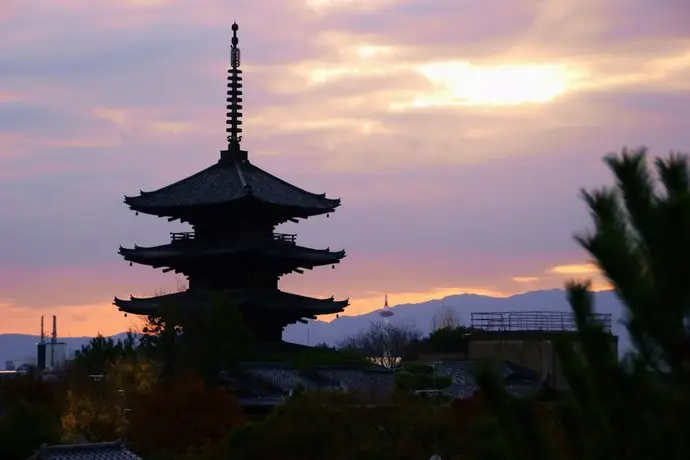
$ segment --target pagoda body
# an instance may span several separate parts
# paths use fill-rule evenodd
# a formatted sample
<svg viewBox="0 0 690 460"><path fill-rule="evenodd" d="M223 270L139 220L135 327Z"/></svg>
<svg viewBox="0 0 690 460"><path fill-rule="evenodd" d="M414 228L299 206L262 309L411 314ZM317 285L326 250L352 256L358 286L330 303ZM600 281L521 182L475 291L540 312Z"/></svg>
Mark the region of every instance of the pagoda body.
<svg viewBox="0 0 690 460"><path fill-rule="evenodd" d="M163 306L171 303L188 312L206 305L215 292L224 292L230 295L242 313L244 321L256 340L273 342L281 340L283 328L289 324L314 319L317 315L340 313L348 304L348 300L317 299L284 292L278 289L278 280L283 275L325 265L335 265L345 256L345 251L306 248L297 244L296 235L275 233L276 226L286 222L334 212L341 200L308 192L276 177L249 162L247 151L241 150L242 82L237 34L237 24L233 24L231 65L228 71L227 114L228 148L222 151L218 162L195 174L160 189L125 198L125 203L134 211L188 223L194 228L192 232L172 233L169 244L151 247L120 248L119 252L127 261L184 274L188 279L188 289L184 292L148 298L115 299L114 303L122 312L141 315L158 315Z"/></svg>

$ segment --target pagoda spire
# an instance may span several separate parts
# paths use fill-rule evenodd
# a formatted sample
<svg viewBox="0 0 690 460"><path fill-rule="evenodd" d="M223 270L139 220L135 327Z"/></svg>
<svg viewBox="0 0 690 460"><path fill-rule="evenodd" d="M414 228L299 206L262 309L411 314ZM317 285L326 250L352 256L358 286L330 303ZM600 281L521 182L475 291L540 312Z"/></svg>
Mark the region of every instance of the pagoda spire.
<svg viewBox="0 0 690 460"><path fill-rule="evenodd" d="M237 159L246 159L246 152L240 149L240 143L242 139L242 119L242 71L240 68L240 50L238 46L239 41L237 35L238 25L235 21L232 26L233 35L231 40L230 61L230 66L228 69L227 84L226 129L228 145L227 153L230 158Z"/></svg>

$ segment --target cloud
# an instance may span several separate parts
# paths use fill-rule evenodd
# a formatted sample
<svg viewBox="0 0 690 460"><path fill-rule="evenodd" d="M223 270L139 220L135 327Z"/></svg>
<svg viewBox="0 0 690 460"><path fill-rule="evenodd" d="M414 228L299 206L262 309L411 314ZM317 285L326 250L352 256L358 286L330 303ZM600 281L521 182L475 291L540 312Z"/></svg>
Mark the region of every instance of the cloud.
<svg viewBox="0 0 690 460"><path fill-rule="evenodd" d="M513 277L512 280L518 283L532 283L540 280L540 278L538 277Z"/></svg>
<svg viewBox="0 0 690 460"><path fill-rule="evenodd" d="M550 273L562 275L578 275L598 273L600 268L592 264L569 264L567 265L561 265L553 267L550 271Z"/></svg>

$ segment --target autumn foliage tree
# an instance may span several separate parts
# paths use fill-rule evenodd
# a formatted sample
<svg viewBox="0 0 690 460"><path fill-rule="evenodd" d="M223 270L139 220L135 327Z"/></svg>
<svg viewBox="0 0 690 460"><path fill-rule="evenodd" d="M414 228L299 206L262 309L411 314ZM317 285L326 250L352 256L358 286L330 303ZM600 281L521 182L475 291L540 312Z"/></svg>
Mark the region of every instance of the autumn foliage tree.
<svg viewBox="0 0 690 460"><path fill-rule="evenodd" d="M63 385L58 381L53 380L47 381L32 373L0 381L0 460L24 460L44 443L54 443L59 441L61 433L60 424L60 412L62 408Z"/></svg>
<svg viewBox="0 0 690 460"><path fill-rule="evenodd" d="M131 401L131 410L128 414L129 425L128 429L131 445L139 452L146 455L179 454L191 453L202 450L209 444L217 443L227 438L231 430L243 423L243 414L234 397L221 387L209 388L201 377L191 375L159 382L150 392L137 394Z"/></svg>
<svg viewBox="0 0 690 460"><path fill-rule="evenodd" d="M137 341L134 333L130 331L123 340L115 340L111 337L106 338L99 334L79 349L75 351L74 358L71 365L73 371L85 374L99 374L104 372L108 366L115 362L124 358L133 358L136 353Z"/></svg>
<svg viewBox="0 0 690 460"><path fill-rule="evenodd" d="M326 458L334 460L367 459L415 460L429 457L436 452L457 452L461 449L456 444L450 408L435 406L420 398L403 395L371 401L368 396L354 393L322 392L309 391L292 398L282 407L276 410L263 422L250 425L233 433L230 442L233 452L233 458L240 460L256 460L270 458Z"/></svg>
<svg viewBox="0 0 690 460"><path fill-rule="evenodd" d="M156 358L162 365L163 377L168 378L190 373L201 375L209 382L217 376L219 371L233 367L239 361L251 358L253 351L253 343L251 335L244 325L242 316L233 299L223 293L218 293L208 303L193 311L186 311L173 303L166 305L160 315L148 317L142 332L140 350Z"/></svg>
<svg viewBox="0 0 690 460"><path fill-rule="evenodd" d="M511 399L488 377L481 381L494 412L497 430L493 432L493 445L501 448L491 451L491 459L596 459L631 460L655 458L686 459L690 450L690 335L688 327L690 307L690 169L687 156L676 154L655 161L656 178L649 166L645 148L607 157L606 162L616 178L616 186L582 193L594 223L594 231L576 236L576 240L589 254L610 283L625 309L625 322L634 350L621 360L617 356L600 324L593 319L594 303L589 282L568 282L567 296L577 321L580 346L576 349L563 345L559 347L565 375L571 390L568 399L552 407L547 418L537 405L525 406Z"/></svg>
<svg viewBox="0 0 690 460"><path fill-rule="evenodd" d="M4 460L24 460L34 453L44 443L54 444L60 441L60 427L58 417L47 407L37 403L30 403L25 400L21 400L6 406L0 417L0 458Z"/></svg>
<svg viewBox="0 0 690 460"><path fill-rule="evenodd" d="M100 375L87 377L82 374L77 374L73 376L66 391L62 419L62 425L65 439L72 440L83 437L92 442L112 441L123 437L126 428L125 413L130 398L151 394L158 375L157 365L141 357L119 357L113 362L108 363Z"/></svg>

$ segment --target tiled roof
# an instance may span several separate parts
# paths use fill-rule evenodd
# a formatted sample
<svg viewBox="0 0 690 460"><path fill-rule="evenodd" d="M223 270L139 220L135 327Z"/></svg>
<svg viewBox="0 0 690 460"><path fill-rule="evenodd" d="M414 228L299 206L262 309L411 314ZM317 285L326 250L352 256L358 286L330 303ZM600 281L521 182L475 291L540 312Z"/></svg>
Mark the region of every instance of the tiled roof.
<svg viewBox="0 0 690 460"><path fill-rule="evenodd" d="M299 386L302 386L307 389L316 389L317 385L300 375L299 371L295 369L275 366L257 366L246 370L249 375L265 382L285 393L289 393L293 389Z"/></svg>
<svg viewBox="0 0 690 460"><path fill-rule="evenodd" d="M44 446L34 455L29 460L142 460L141 458L125 448L123 444L119 442L112 442L108 443L77 444L69 445Z"/></svg>
<svg viewBox="0 0 690 460"><path fill-rule="evenodd" d="M331 368L325 367L315 370L318 374L338 384L336 385L346 391L350 391L371 393L384 394L389 393L394 389L395 373L386 371L373 371L343 368L333 367Z"/></svg>
<svg viewBox="0 0 690 460"><path fill-rule="evenodd" d="M308 373L301 371L286 363L246 363L241 366L243 376L238 377L244 388L255 394L257 400L264 400L268 395L271 401L279 401L281 395L288 395L291 390L298 386L308 389L355 391L373 394L386 394L393 391L395 384L395 372L388 370L370 370L347 366L314 366ZM471 397L478 388L473 375L478 361L468 360L438 362L434 365L439 375L451 377L451 385L445 391L450 397L463 399ZM516 396L524 396L535 393L542 386L533 371L505 362L500 372L504 378L506 391ZM268 384L274 391L268 391L260 385L256 387L256 391L251 391L253 381ZM255 401L251 397L245 401ZM515 373L523 373L519 377Z"/></svg>
<svg viewBox="0 0 690 460"><path fill-rule="evenodd" d="M447 392L457 398L464 398L471 397L473 393L477 390L477 383L474 377L478 362L474 360L459 360L455 361L442 361L436 364L436 370L440 375L449 376L451 379L451 384ZM503 362L499 371L508 392L517 396L522 396L539 389L541 384L536 373L529 369L514 364L509 362Z"/></svg>
<svg viewBox="0 0 690 460"><path fill-rule="evenodd" d="M364 369L348 366L316 366L305 372L283 363L245 363L242 367L246 383L247 378L267 383L280 392L285 395L297 387L308 389L351 391L384 394L393 391L395 375L393 371L385 370L381 371Z"/></svg>
<svg viewBox="0 0 690 460"><path fill-rule="evenodd" d="M235 161L221 161L193 175L160 189L150 192L143 192L137 197L125 197L125 202L134 210L162 215L174 208L230 204L246 198L251 198L268 204L303 209L306 215L313 215L331 212L340 205L340 199L327 199L324 194L315 194L304 190L278 178L253 165L247 160L237 160Z"/></svg>
<svg viewBox="0 0 690 460"><path fill-rule="evenodd" d="M247 304L270 309L300 311L304 312L306 316L338 313L343 311L348 306L349 300L335 301L333 297L326 299L318 299L285 292L277 290L256 292L243 290L229 290L222 291L237 301L240 305ZM115 298L114 305L118 306L120 311L135 314L147 315L159 312L162 307L169 304L175 305L182 309L193 309L198 308L209 302L217 292L209 291L186 291L149 298L140 298L132 297L128 300Z"/></svg>
<svg viewBox="0 0 690 460"><path fill-rule="evenodd" d="M135 245L134 249L120 247L119 252L126 260L134 262L156 266L165 266L169 262L216 256L248 256L254 254L284 259L293 259L304 263L303 267L311 267L335 264L345 257L345 250L333 251L308 248L285 242L271 239L267 240L252 240L214 244L193 240L173 243L152 247L140 247Z"/></svg>

